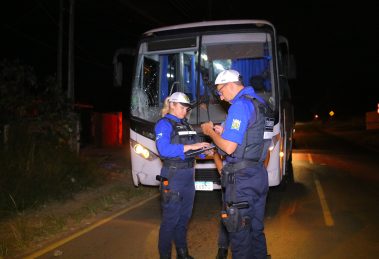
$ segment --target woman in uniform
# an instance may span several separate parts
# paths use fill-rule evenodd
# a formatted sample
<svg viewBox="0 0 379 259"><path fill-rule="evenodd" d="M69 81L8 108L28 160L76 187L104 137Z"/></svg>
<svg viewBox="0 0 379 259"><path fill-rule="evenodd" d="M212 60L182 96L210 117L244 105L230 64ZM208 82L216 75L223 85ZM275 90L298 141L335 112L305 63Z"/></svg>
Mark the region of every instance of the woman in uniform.
<svg viewBox="0 0 379 259"><path fill-rule="evenodd" d="M166 98L162 112L162 118L157 122L155 127L156 141L157 148L160 156L163 161L160 177L161 181L161 195L162 219L159 234L159 241L158 246L161 259L171 258L171 254L172 240L175 244L177 253L177 258L184 259L193 259L188 253L186 234L187 236L187 226L192 213L195 191L194 182L195 162L195 158L186 156L186 151L203 149L209 146L209 143L203 142L198 142L198 137L195 130L189 124L185 118L190 107L190 100L183 92L176 92Z"/></svg>

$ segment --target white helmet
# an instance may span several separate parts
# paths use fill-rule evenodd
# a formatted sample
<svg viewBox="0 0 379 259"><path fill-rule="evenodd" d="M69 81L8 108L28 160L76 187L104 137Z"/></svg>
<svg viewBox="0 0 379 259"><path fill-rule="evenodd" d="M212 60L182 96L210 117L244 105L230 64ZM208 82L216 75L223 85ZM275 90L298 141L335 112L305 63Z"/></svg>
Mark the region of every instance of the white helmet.
<svg viewBox="0 0 379 259"><path fill-rule="evenodd" d="M185 94L181 92L176 92L169 96L169 102L177 102L183 104L181 105L190 106L190 104L191 106L189 97Z"/></svg>
<svg viewBox="0 0 379 259"><path fill-rule="evenodd" d="M215 85L228 83L231 82L235 82L240 81L240 75L238 71L234 70L225 70L221 72L220 72L217 77L215 81Z"/></svg>

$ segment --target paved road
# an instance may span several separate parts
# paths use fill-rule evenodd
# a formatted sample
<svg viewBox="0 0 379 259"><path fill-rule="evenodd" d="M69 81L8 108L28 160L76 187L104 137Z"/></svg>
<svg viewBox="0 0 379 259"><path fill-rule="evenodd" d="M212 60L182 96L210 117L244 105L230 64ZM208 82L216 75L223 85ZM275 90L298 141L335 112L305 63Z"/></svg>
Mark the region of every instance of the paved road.
<svg viewBox="0 0 379 259"><path fill-rule="evenodd" d="M287 188L283 195L279 192L271 192L266 221L266 226L269 248L273 258L377 258L379 251L379 220L379 211L377 207L379 195L379 167L378 154L354 144L330 136L326 136L306 124L298 127L296 134L296 148L293 155L293 168L295 183ZM277 212L270 216L270 211L277 207Z"/></svg>
<svg viewBox="0 0 379 259"><path fill-rule="evenodd" d="M378 207L379 189L379 164L378 155L370 151L324 134L306 124L297 126L296 145L293 156L293 168L294 182L285 188L270 188L265 222L268 247L271 258L377 258L379 253L379 211ZM54 253L61 258L115 258L158 258L157 247L157 236L159 228L160 212L158 196L137 208L129 211L98 227L37 258L55 258ZM189 247L192 255L198 259L215 258L220 192L197 192L193 218L189 227Z"/></svg>

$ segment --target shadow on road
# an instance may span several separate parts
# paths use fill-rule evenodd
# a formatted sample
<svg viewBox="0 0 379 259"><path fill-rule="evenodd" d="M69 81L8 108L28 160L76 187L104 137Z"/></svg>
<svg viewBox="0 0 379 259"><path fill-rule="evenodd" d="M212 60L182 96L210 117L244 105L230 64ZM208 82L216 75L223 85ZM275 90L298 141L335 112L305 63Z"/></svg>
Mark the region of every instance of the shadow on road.
<svg viewBox="0 0 379 259"><path fill-rule="evenodd" d="M280 185L270 187L267 199L266 208L266 217L270 218L275 216L279 214L281 208L285 208L295 201L300 199L305 196L310 192L305 185L301 183L295 182L293 175L293 168L291 163L288 167L286 176L285 176Z"/></svg>

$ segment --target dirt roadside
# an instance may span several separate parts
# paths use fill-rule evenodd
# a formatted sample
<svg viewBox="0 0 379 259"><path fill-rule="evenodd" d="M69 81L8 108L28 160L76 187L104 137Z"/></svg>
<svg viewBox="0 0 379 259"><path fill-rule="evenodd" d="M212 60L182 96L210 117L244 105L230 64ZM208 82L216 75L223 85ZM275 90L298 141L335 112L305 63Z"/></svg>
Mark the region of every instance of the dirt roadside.
<svg viewBox="0 0 379 259"><path fill-rule="evenodd" d="M65 201L49 203L40 208L21 212L15 217L6 221L0 222L0 259L11 258L20 258L68 236L95 223L139 202L157 193L158 189L154 187L147 187L141 186L137 188L133 186L130 168L130 160L127 159L125 147L109 148L92 148L82 149L81 155L95 157L100 161L99 166L105 170L107 177L103 184L95 187L89 188L75 195L70 199Z"/></svg>

